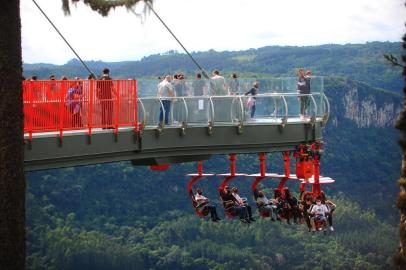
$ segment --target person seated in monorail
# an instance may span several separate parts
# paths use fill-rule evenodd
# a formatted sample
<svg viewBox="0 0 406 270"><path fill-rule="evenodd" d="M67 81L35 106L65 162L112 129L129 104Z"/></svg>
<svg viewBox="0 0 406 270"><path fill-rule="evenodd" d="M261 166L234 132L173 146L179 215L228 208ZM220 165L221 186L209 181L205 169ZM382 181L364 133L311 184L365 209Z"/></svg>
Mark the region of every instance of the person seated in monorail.
<svg viewBox="0 0 406 270"><path fill-rule="evenodd" d="M216 207L210 203L208 198L203 195L203 190L200 188L199 187L196 191L195 197L194 197L197 204L196 207L197 210L202 212L206 210L207 210L210 212L211 218L213 222L217 222L217 221L221 220L218 216L216 209Z"/></svg>
<svg viewBox="0 0 406 270"><path fill-rule="evenodd" d="M269 200L265 195L263 191L259 191L258 194L257 200L256 201L258 208L258 209L262 214L262 212L269 213L269 217L270 216L272 221L274 221L278 218L277 211L277 205L276 205L274 200Z"/></svg>
<svg viewBox="0 0 406 270"><path fill-rule="evenodd" d="M229 212L239 216L241 222L246 223L250 223L246 207L239 204L237 200L232 194L230 188L227 186L225 186L224 190L220 190L220 195L223 202L223 205L226 212Z"/></svg>

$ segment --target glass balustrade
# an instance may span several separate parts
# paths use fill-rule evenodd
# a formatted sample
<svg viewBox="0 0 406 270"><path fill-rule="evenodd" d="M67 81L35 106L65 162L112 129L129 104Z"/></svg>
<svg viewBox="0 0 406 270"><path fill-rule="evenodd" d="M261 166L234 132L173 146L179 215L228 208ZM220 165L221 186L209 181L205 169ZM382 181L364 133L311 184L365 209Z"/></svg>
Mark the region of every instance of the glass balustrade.
<svg viewBox="0 0 406 270"><path fill-rule="evenodd" d="M311 94L297 94L297 77L290 77L286 78L247 78L234 80L226 78L222 88L229 94L218 96L211 96L213 84L208 80L204 79L198 80L190 80L172 81L173 88L177 97L169 98L171 102L168 126L180 126L184 124L192 126L208 125L208 123L225 125L246 124L265 124L286 122L317 120L327 119L329 111L329 105L324 93L323 77L311 77ZM156 95L158 80L137 80L137 89L140 101L143 105L142 111L139 107L140 120L144 120L146 126L156 126L160 123L159 116L160 112L163 108L162 101ZM260 85L258 93L254 98L249 95L245 95L257 81Z"/></svg>
<svg viewBox="0 0 406 270"><path fill-rule="evenodd" d="M144 128L155 128L160 125L164 128L188 126L225 125L240 125L277 124L289 122L312 121L327 121L330 109L328 100L324 94L323 77L311 77L311 94L297 94L297 77L290 78L247 78L235 80L227 79L222 83L214 86L209 79L172 81L175 97L157 97L158 80L113 81L112 87L114 94L107 99L100 96L99 91L104 81L53 81L24 82L24 99L25 129L31 132L40 132L57 131L61 133L65 130L88 128L90 133L92 129L99 128L114 127L117 132L118 127L132 126L136 127L140 122ZM258 93L255 97L245 94L253 87L254 83L259 83ZM224 91L227 95L209 95L216 91ZM69 100L69 89L75 89L78 89ZM137 106L135 111L135 102Z"/></svg>

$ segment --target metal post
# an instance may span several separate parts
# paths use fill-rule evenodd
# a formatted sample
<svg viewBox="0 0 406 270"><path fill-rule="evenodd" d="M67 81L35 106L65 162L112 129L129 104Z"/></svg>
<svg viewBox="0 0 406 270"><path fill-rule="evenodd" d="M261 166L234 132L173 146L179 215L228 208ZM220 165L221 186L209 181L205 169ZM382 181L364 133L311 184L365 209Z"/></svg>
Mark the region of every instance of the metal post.
<svg viewBox="0 0 406 270"><path fill-rule="evenodd" d="M263 178L265 176L266 170L266 165L265 160L266 158L264 153L260 153L259 155L260 167L260 174Z"/></svg>
<svg viewBox="0 0 406 270"><path fill-rule="evenodd" d="M116 108L115 127L115 131L114 131L116 138L118 134L119 119L120 103L120 81L117 81L116 92L115 98L116 98ZM112 106L114 106L112 101ZM113 109L112 107L111 109Z"/></svg>
<svg viewBox="0 0 406 270"><path fill-rule="evenodd" d="M314 183L312 189L312 191L313 197L317 197L321 195L321 189L319 180L320 166L319 158L320 158L318 154L317 153L314 157Z"/></svg>
<svg viewBox="0 0 406 270"><path fill-rule="evenodd" d="M92 135L92 128L93 106L93 98L94 92L93 90L94 84L93 80L90 80L89 102L89 104L88 111L89 109L88 116L88 130L89 142Z"/></svg>
<svg viewBox="0 0 406 270"><path fill-rule="evenodd" d="M203 172L203 166L202 161L198 161L198 172L199 176L201 176Z"/></svg>
<svg viewBox="0 0 406 270"><path fill-rule="evenodd" d="M288 151L284 151L286 152L283 152L284 165L285 177L289 178L290 176L290 152Z"/></svg>
<svg viewBox="0 0 406 270"><path fill-rule="evenodd" d="M134 130L137 134L139 130L138 117L137 99L137 87L136 80L133 80L132 83L133 83L134 101Z"/></svg>
<svg viewBox="0 0 406 270"><path fill-rule="evenodd" d="M231 176L235 176L236 166L235 161L236 163L236 154L231 154L229 155L230 165L230 174Z"/></svg>

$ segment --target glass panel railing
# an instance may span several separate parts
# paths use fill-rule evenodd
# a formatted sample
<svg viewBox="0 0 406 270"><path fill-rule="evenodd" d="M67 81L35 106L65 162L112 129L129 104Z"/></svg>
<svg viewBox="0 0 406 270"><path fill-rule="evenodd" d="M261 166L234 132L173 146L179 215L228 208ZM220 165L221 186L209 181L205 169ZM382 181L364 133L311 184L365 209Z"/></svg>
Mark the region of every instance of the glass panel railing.
<svg viewBox="0 0 406 270"><path fill-rule="evenodd" d="M159 118L161 109L163 106L159 99L155 98L139 98L138 101L138 120L146 126L144 127L152 127L150 126L157 127L160 122Z"/></svg>
<svg viewBox="0 0 406 270"><path fill-rule="evenodd" d="M317 114L317 105L311 95L288 94L285 94L284 97L286 101L288 109L287 113L287 117L291 119L300 118L305 116L308 117L316 116Z"/></svg>
<svg viewBox="0 0 406 270"><path fill-rule="evenodd" d="M188 125L207 125L212 119L211 113L212 113L211 105L211 101L209 97L207 96L198 96L196 97L187 97L183 98L183 99L185 103L188 114L187 118L186 120Z"/></svg>
<svg viewBox="0 0 406 270"><path fill-rule="evenodd" d="M323 95L318 94L302 95L295 93L288 93L280 94L273 93L269 94L259 94L254 97L245 95L223 96L218 96L180 97L164 99L154 98L140 98L139 101L138 113L139 121L145 123L146 127L156 127L160 123L165 121L166 112L164 103L169 101L168 118L165 126L181 127L183 124L195 126L205 126L211 123L224 125L245 123L249 124L270 123L280 123L283 121L298 121L324 118L328 112L326 100ZM322 102L319 106L318 102L321 96Z"/></svg>
<svg viewBox="0 0 406 270"><path fill-rule="evenodd" d="M231 114L232 122L233 124L237 124L244 123L247 119L245 109L244 107L246 96L238 95L231 97L233 98L231 108Z"/></svg>
<svg viewBox="0 0 406 270"><path fill-rule="evenodd" d="M296 93L298 78L296 77L286 77L282 78L241 78L235 79L225 78L224 82L214 82L211 80L204 79L172 80L171 83L177 97L210 95L218 96L220 92L224 95L233 95L244 94L250 90L255 82L259 82L259 93L265 94L268 93ZM160 80L149 80L139 79L137 82L137 89L138 97L151 97L157 95L157 85L159 84ZM322 77L312 76L310 82L310 89L311 93L324 93L324 82Z"/></svg>
<svg viewBox="0 0 406 270"><path fill-rule="evenodd" d="M283 97L270 94L266 94L264 95L257 95L255 98L251 97L244 96L243 99L245 116L248 123L275 123L281 120L286 114L286 108L285 103Z"/></svg>
<svg viewBox="0 0 406 270"><path fill-rule="evenodd" d="M214 110L212 114L214 123L220 123L224 124L233 122L233 118L231 112L231 108L235 106L237 106L234 101L234 97L232 96L213 96L209 99L211 99L213 106L213 110Z"/></svg>
<svg viewBox="0 0 406 270"><path fill-rule="evenodd" d="M205 79L193 80L185 80L172 82L176 97L171 99L167 125L180 126L184 123L188 125L206 125L210 122L214 123L228 124L270 122L280 123L287 120L292 121L307 119L303 115L309 119L313 117L325 118L327 107L323 92L323 77L311 77L311 95L299 95L297 91L297 77L260 79L253 78L233 80L225 79L224 89L231 93L230 95L216 96L207 95L212 91L210 81ZM165 109L163 103L155 98L158 80L138 80L137 90L144 107L146 126L157 126L160 122L160 111ZM242 95L251 89L256 82L260 84L254 107L251 103L253 97ZM139 118L145 117L141 112Z"/></svg>
<svg viewBox="0 0 406 270"><path fill-rule="evenodd" d="M183 123L187 124L188 112L187 106L184 98L178 97L180 98L173 98L170 100L171 104L169 123L171 125L177 126L181 126Z"/></svg>

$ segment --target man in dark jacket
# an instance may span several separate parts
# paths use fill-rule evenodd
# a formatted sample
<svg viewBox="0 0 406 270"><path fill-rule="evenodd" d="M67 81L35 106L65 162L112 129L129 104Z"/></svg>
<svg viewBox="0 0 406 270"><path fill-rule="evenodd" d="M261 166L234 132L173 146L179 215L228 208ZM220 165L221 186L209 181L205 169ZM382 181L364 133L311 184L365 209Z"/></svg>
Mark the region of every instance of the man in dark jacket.
<svg viewBox="0 0 406 270"><path fill-rule="evenodd" d="M97 91L96 93L97 97L100 101L102 112L102 125L104 129L109 128L113 128L113 119L114 93L114 85L110 76L110 71L108 68L104 68L101 79L97 83Z"/></svg>
<svg viewBox="0 0 406 270"><path fill-rule="evenodd" d="M310 87L310 76L305 76L305 74L304 69L300 68L298 72L297 93L299 94L300 110L300 118L304 120L305 114L306 116L309 101Z"/></svg>

